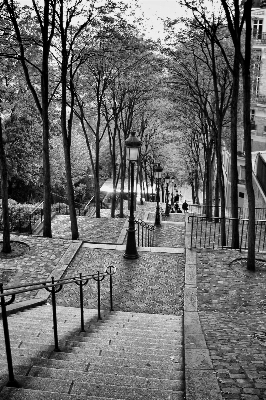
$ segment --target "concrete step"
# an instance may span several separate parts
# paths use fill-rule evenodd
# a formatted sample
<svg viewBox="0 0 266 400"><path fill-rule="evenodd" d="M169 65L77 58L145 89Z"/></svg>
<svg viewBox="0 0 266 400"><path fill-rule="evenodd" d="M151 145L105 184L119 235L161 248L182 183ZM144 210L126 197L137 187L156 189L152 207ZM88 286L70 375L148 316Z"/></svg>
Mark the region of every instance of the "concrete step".
<svg viewBox="0 0 266 400"><path fill-rule="evenodd" d="M22 386L19 390L3 387L4 382L8 380L5 349L0 340L0 386L4 388L0 393L0 400L43 399L68 400L99 399L130 399L135 400L158 399L162 400L167 399L180 400L184 398L183 325L182 327L182 317L176 316L138 313L140 314L118 312L114 313L103 313L103 320L97 322L97 310L91 310L84 313L86 325L86 332L80 332L80 310L64 307L58 307L58 327L60 352L54 352L54 334L51 306L43 306L9 316L10 335L15 376ZM0 336L4 334L0 328Z"/></svg>
<svg viewBox="0 0 266 400"><path fill-rule="evenodd" d="M52 392L36 390L22 389L6 388L0 393L1 397L1 400L69 400L87 400L85 399L94 400L184 400L185 398L183 392L175 392L171 393L170 391L166 392L153 390L133 389L127 387L123 388L118 388L123 391L118 394L116 386L100 387L102 386L92 386L88 389L84 385L81 390L78 388L76 389L86 394L68 394L64 393L64 394ZM101 391L106 393L106 397L101 396Z"/></svg>
<svg viewBox="0 0 266 400"><path fill-rule="evenodd" d="M82 382L88 382L95 385L102 384L120 386L125 386L149 389L180 391L184 389L183 373L176 374L176 379L170 379L138 376L139 375L125 375L121 370L121 374L113 373L103 373L89 370L85 372L81 372L76 370L50 368L46 367L41 367L33 366L27 376L33 377L53 379L58 379L66 381L70 380L81 383Z"/></svg>
<svg viewBox="0 0 266 400"><path fill-rule="evenodd" d="M73 351L65 352L55 352L50 355L50 359L69 360L77 360L77 358L80 360L88 360L88 362L99 362L99 358L106 359L114 358L118 364L122 362L122 360L129 360L134 357L138 361L145 363L150 363L153 361L164 364L170 364L174 361L181 360L182 355L182 349L180 349L180 352L172 355L167 355L152 353L148 354L144 352L143 353L135 352L130 353L126 353L122 351L118 352L112 351L97 351L93 354L88 354L83 351L85 350L75 348Z"/></svg>
<svg viewBox="0 0 266 400"><path fill-rule="evenodd" d="M2 392L0 392L1 400L37 400L35 399L42 400L85 400L89 397L78 395L70 395L65 393L63 394L52 392L24 389L4 388ZM93 400L115 400L111 398L99 397L92 396L88 399Z"/></svg>
<svg viewBox="0 0 266 400"><path fill-rule="evenodd" d="M131 362L131 363L121 365L117 365L114 359L107 359L100 363L93 362L95 363L85 361L81 362L47 359L41 359L30 360L31 366L35 368L39 366L49 368L75 371L92 373L93 372L104 374L109 374L133 376L145 377L146 378L165 379L176 380L183 379L183 371L181 363L175 364L173 362L171 366L153 362L152 364Z"/></svg>

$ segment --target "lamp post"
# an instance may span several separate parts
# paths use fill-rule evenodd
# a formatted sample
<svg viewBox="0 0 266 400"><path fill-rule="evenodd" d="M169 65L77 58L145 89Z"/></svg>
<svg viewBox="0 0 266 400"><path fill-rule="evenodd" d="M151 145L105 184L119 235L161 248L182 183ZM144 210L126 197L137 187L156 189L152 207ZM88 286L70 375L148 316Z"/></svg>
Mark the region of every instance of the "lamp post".
<svg viewBox="0 0 266 400"><path fill-rule="evenodd" d="M163 168L159 165L161 164L159 162L155 168L154 167L154 172L156 181L157 189L157 202L155 218L155 226L160 226L160 210L159 203L160 199L159 195L160 181L162 173Z"/></svg>
<svg viewBox="0 0 266 400"><path fill-rule="evenodd" d="M177 184L175 184L174 187L174 203L175 201L177 190Z"/></svg>
<svg viewBox="0 0 266 400"><path fill-rule="evenodd" d="M161 187L162 197L162 201L163 203L165 198L164 189L164 179L161 179Z"/></svg>
<svg viewBox="0 0 266 400"><path fill-rule="evenodd" d="M130 136L125 140L126 152L127 159L129 160L130 165L131 185L130 183L131 195L130 207L129 226L127 232L127 237L126 250L124 254L124 258L129 259L134 259L138 258L138 254L136 246L135 231L134 208L134 163L138 160L141 143L139 139L135 137L135 132L132 132Z"/></svg>
<svg viewBox="0 0 266 400"><path fill-rule="evenodd" d="M165 215L168 216L169 216L169 209L168 205L169 197L169 192L168 188L170 180L170 176L167 174L165 178L166 188L166 204Z"/></svg>
<svg viewBox="0 0 266 400"><path fill-rule="evenodd" d="M150 178L151 184L151 189L152 195L151 193L152 198L152 202L154 201L153 196L153 191L154 175L154 161L152 160L150 164L151 168L151 174Z"/></svg>
<svg viewBox="0 0 266 400"><path fill-rule="evenodd" d="M172 177L172 183L171 187L172 191L171 194L171 206L175 205L174 204L174 192L173 194L174 188L174 183L175 179L176 178Z"/></svg>

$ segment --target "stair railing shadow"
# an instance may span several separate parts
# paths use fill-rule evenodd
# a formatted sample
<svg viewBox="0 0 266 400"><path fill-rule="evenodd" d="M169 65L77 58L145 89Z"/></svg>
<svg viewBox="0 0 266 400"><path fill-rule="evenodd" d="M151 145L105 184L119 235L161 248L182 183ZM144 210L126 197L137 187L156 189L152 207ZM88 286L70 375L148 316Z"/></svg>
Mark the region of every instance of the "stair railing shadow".
<svg viewBox="0 0 266 400"><path fill-rule="evenodd" d="M76 283L79 287L80 309L81 327L80 331L85 333L84 316L83 286L87 285L90 280L93 280L97 282L97 301L98 321L102 320L101 313L101 282L109 275L110 299L110 311L113 311L113 276L116 272L116 267L112 266L108 266L104 272L97 271L96 273L84 275L80 272L79 276L75 276L68 278L62 278L55 280L53 276L50 281L46 281L34 282L30 284L15 286L11 286L4 288L2 283L0 283L0 293L2 317L4 335L7 361L8 371L8 381L6 386L11 387L19 387L21 386L15 378L14 374L12 356L8 322L8 317L7 306L14 303L16 295L43 289L47 290L51 294L53 321L54 343L54 352L60 352L58 340L57 317L56 294L60 292L64 285ZM10 297L10 299L6 301L6 297Z"/></svg>

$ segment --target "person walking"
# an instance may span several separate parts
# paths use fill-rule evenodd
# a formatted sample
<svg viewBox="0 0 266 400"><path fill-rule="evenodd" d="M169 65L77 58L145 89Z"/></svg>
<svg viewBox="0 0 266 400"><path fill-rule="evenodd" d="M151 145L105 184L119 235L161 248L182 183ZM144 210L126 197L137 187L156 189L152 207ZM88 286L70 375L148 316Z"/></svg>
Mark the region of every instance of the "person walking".
<svg viewBox="0 0 266 400"><path fill-rule="evenodd" d="M177 193L174 198L174 202L177 203L179 202L179 194Z"/></svg>
<svg viewBox="0 0 266 400"><path fill-rule="evenodd" d="M188 205L186 201L186 199L182 205L182 208L185 214L186 213L188 212Z"/></svg>

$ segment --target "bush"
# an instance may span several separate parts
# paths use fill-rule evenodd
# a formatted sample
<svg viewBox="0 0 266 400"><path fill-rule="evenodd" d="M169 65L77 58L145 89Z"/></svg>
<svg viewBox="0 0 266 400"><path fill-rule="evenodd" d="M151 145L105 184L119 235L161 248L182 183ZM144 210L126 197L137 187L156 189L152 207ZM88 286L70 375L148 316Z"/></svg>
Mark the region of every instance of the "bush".
<svg viewBox="0 0 266 400"><path fill-rule="evenodd" d="M36 205L32 204L24 204L18 203L14 200L13 199L9 199L9 208L10 226L10 230L13 231L28 231L30 222L34 223L34 219L30 217L32 213L36 207ZM2 217L2 203L0 206L0 228L2 229L3 222ZM39 210L39 215L41 212L41 210Z"/></svg>

